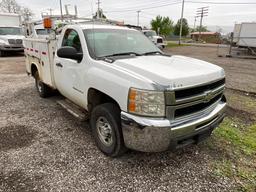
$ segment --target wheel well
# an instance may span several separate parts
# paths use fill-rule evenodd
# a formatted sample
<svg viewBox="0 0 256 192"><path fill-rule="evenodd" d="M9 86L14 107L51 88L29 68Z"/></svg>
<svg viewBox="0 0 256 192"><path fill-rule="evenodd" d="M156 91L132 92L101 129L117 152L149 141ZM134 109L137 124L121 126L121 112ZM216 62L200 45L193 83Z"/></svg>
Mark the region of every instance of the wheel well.
<svg viewBox="0 0 256 192"><path fill-rule="evenodd" d="M91 87L88 91L88 110L90 114L95 106L96 107L98 105L106 103L112 103L116 104L119 108L120 110L120 107L118 103L111 97L104 93L96 89L92 88Z"/></svg>
<svg viewBox="0 0 256 192"><path fill-rule="evenodd" d="M35 74L38 70L36 65L34 64L32 64L31 67L31 75L34 77Z"/></svg>

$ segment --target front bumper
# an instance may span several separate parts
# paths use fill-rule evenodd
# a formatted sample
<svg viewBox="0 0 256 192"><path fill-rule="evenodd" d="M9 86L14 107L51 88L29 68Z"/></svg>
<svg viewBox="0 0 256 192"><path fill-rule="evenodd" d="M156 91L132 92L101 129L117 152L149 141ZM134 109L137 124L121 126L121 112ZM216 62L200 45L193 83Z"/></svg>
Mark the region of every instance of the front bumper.
<svg viewBox="0 0 256 192"><path fill-rule="evenodd" d="M136 116L123 112L121 114L122 124L122 128L124 140L126 147L134 150L146 152L159 152L164 151L170 149L176 149L191 144L195 143L196 144L203 140L211 135L212 131L221 123L224 118L225 114L226 104L225 102L220 101L214 109L209 113L199 118L178 124L167 119L157 119L141 117Z"/></svg>
<svg viewBox="0 0 256 192"><path fill-rule="evenodd" d="M164 42L162 43L154 43L156 44L158 48L165 48L167 45L168 44Z"/></svg>
<svg viewBox="0 0 256 192"><path fill-rule="evenodd" d="M5 46L0 46L0 50L5 51L16 51L17 52L24 51L24 47L23 46L19 46L7 45L3 45Z"/></svg>

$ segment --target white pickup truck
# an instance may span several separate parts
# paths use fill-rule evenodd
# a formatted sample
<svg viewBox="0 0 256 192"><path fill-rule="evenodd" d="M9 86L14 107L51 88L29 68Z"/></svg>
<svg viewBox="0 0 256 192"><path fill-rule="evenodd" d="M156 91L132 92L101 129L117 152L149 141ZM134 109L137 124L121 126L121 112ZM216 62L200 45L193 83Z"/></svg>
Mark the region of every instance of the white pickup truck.
<svg viewBox="0 0 256 192"><path fill-rule="evenodd" d="M157 35L157 33L153 30L142 30L143 34L149 38L158 48L163 49L167 46L167 44L162 37Z"/></svg>
<svg viewBox="0 0 256 192"><path fill-rule="evenodd" d="M131 149L146 152L158 152L183 147L190 144L196 144L208 137L224 118L226 105L226 100L223 93L225 88L225 74L223 69L215 65L196 59L175 55L166 55L153 44L148 38L138 31L113 25L85 23L65 26L57 39L44 39L28 38L24 40L27 73L35 78L36 88L42 98L50 95L52 90L58 90L66 99L70 103L83 111L90 120L90 124L94 138L99 149L108 156L115 157L124 153L127 149Z"/></svg>

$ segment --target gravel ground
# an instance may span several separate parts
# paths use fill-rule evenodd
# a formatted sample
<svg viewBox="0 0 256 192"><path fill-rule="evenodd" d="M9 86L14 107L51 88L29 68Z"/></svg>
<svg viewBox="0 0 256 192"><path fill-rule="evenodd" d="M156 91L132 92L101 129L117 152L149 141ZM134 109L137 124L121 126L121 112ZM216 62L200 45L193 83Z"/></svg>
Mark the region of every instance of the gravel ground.
<svg viewBox="0 0 256 192"><path fill-rule="evenodd" d="M231 191L235 185L233 181L227 178L214 176L210 163L217 158L218 154L213 153L209 153L208 149L203 144L180 150L174 153L170 152L150 154L149 153L129 152L121 158L114 159L104 156L95 146L88 123L78 121L54 102L58 98L43 99L39 98L34 87L34 83L32 78L28 78L25 74L25 67L23 57L14 57L10 58L0 58L0 172L0 192L18 191L17 192L29 191L133 191Z"/></svg>
<svg viewBox="0 0 256 192"><path fill-rule="evenodd" d="M224 68L226 73L227 85L227 87L244 91L256 93L256 59L244 59L234 58L218 57L217 54L217 48L215 47L202 47L188 46L185 46L181 47L169 48L165 51L174 54L178 54L182 55L189 56L207 61L218 65ZM220 52L224 51L221 48Z"/></svg>

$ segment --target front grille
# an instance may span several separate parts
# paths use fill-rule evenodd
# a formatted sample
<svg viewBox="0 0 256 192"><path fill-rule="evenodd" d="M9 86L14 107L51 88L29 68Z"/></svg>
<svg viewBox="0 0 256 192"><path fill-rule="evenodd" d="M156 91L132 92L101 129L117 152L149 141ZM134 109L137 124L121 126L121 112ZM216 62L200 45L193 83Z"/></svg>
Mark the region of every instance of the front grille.
<svg viewBox="0 0 256 192"><path fill-rule="evenodd" d="M197 115L205 112L206 111L211 110L211 106L222 98L225 87L225 79L222 79L217 81L203 85L198 85L200 86L185 89L167 92L165 96L167 108L166 109L166 113L168 118L173 120L178 119L185 117L190 116L193 114Z"/></svg>
<svg viewBox="0 0 256 192"><path fill-rule="evenodd" d="M19 45L23 43L22 40L23 39L8 39L9 44L12 44Z"/></svg>
<svg viewBox="0 0 256 192"><path fill-rule="evenodd" d="M163 39L157 39L157 43L163 43Z"/></svg>
<svg viewBox="0 0 256 192"><path fill-rule="evenodd" d="M199 111L201 111L211 106L212 105L220 99L221 99L222 95L223 94L219 94L208 102L206 103L202 103L194 105L188 107L180 108L182 109L177 109L175 112L175 118L180 118L180 117L189 115L195 113Z"/></svg>
<svg viewBox="0 0 256 192"><path fill-rule="evenodd" d="M22 44L23 43L22 39L16 39L16 44Z"/></svg>
<svg viewBox="0 0 256 192"><path fill-rule="evenodd" d="M199 95L197 94L203 93L208 90L212 90L217 88L225 84L225 79L222 79L218 81L213 83L197 87L191 88L188 89L175 91L175 96L176 100L178 99L182 99L188 97L193 97L195 95Z"/></svg>

